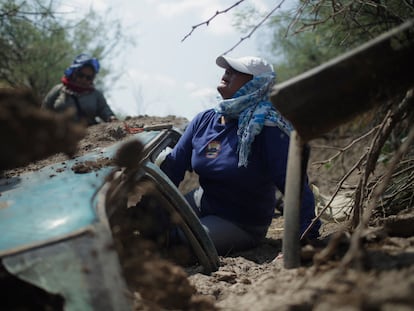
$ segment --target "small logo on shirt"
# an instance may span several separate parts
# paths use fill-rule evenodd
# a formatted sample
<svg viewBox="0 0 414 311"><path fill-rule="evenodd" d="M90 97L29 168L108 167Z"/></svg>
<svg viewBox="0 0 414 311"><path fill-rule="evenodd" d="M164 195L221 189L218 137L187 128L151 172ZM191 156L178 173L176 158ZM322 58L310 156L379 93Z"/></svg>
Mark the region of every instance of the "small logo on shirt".
<svg viewBox="0 0 414 311"><path fill-rule="evenodd" d="M215 158L217 157L219 152L221 148L221 145L219 141L213 141L208 144L206 152L206 158Z"/></svg>

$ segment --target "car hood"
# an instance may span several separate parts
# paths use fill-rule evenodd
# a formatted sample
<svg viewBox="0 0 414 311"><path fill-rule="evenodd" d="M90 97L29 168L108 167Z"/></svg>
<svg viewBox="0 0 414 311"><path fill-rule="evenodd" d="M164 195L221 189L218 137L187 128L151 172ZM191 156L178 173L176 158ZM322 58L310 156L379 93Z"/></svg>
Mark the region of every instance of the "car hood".
<svg viewBox="0 0 414 311"><path fill-rule="evenodd" d="M106 165L97 166L91 171L80 173L73 170L74 166L90 161L97 162L111 158L121 143L117 143L107 148L100 148L84 156L47 166L37 171L21 175L17 177L0 179L0 227L2 231L0 238L0 255L11 254L29 248L67 237L87 229L93 224L99 220L95 208L94 195L104 182L106 177L113 167ZM133 138L138 139L146 144L160 132L154 131L136 134Z"/></svg>

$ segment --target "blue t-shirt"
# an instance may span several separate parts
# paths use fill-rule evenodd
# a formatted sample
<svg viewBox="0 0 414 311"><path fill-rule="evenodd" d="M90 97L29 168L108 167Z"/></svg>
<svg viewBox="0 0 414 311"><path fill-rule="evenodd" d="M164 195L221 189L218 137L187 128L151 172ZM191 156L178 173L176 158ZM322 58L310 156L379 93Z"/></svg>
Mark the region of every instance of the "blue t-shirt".
<svg viewBox="0 0 414 311"><path fill-rule="evenodd" d="M277 187L283 194L285 187L285 183L289 141L289 137L277 127L265 126L259 135L255 137L248 160L248 167L238 167L238 154L237 150L238 140L237 131L238 127L237 120L227 120L223 126L220 121L220 115L211 109L198 114L187 127L183 135L173 150L166 158L161 167L164 171L177 186L183 180L186 170L193 169L199 176L200 185L204 191L201 203L201 217L205 215L215 215L236 223L249 226L268 226L271 222L276 204L275 192ZM313 194L306 183L304 189L301 213L301 233L305 230L315 216L314 211L314 199Z"/></svg>

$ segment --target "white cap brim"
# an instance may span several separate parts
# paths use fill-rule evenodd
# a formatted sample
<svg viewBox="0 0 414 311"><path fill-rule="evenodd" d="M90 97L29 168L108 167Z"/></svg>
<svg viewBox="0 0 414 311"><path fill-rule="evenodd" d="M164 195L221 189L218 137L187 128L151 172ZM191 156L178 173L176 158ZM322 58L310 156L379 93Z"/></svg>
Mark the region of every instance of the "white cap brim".
<svg viewBox="0 0 414 311"><path fill-rule="evenodd" d="M260 58L252 56L248 56L239 58L233 58L226 56L219 56L216 60L216 64L220 67L225 69L232 68L237 71L242 73L249 74L255 76L265 74L274 73L273 67L266 61Z"/></svg>
<svg viewBox="0 0 414 311"><path fill-rule="evenodd" d="M228 57L223 56L219 56L216 60L216 64L220 67L224 68L225 69L232 68L237 71L240 72L253 75L250 71L244 64L240 62L236 59Z"/></svg>

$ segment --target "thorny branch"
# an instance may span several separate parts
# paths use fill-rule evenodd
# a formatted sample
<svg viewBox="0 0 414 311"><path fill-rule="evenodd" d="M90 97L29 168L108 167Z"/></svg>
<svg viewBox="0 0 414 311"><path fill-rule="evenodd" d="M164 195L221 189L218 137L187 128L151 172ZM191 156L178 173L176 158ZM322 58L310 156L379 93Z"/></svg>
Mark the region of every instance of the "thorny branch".
<svg viewBox="0 0 414 311"><path fill-rule="evenodd" d="M331 205L334 199L338 193L341 189L343 184L356 169L361 166L362 162L363 162L367 155L365 152L360 158L354 165L342 178L337 184L336 188L327 204L325 206L312 221L310 225L308 226L304 232L301 237L301 240L305 237L310 230L320 218L323 214Z"/></svg>
<svg viewBox="0 0 414 311"><path fill-rule="evenodd" d="M286 0L281 0L281 2L272 9L269 12L259 23L255 25L249 33L245 36L240 38L239 42L238 42L229 49L222 54L225 55L233 50L238 46L245 40L251 37L262 25L276 10L281 8L281 6L285 1ZM194 25L189 33L185 35L181 41L182 42L186 40L195 30L197 28L203 25L204 25L208 26L211 21L219 15L225 13L229 11L241 3L245 1L246 0L240 0L228 8L224 10L220 11L216 11L216 13L207 20L198 24Z"/></svg>
<svg viewBox="0 0 414 311"><path fill-rule="evenodd" d="M364 172L362 175L354 195L355 196L353 210L354 212L352 220L355 229L361 221L359 215L362 209L362 203L368 199L370 203L374 198L369 198L369 194L373 194L373 192L369 193L367 186L369 175L374 171L380 151L381 150L396 124L403 119L403 115L410 113L414 99L413 90L410 90L407 95L394 111L389 110L380 125L376 126L370 131L354 141L343 149L346 150L352 145L371 134L375 130L376 132L370 147L353 166L342 178L338 183L335 190L326 206L321 210L301 236L302 240L310 230L330 206L336 196L342 187L343 183L348 179L355 170L363 165L365 159Z"/></svg>
<svg viewBox="0 0 414 311"><path fill-rule="evenodd" d="M385 5L377 1L363 0L345 2L337 0L322 0L316 1L306 0L302 0L300 4L297 8L286 30L286 36L290 33L294 35L310 30L331 20L343 19L348 24L348 32L352 29L351 24L356 25L356 27L372 37L374 37L370 28L382 22L377 22L374 24L361 23L358 17L366 14L371 14L365 7L377 8L375 17L381 12L386 15L382 17L388 20L393 24L399 24L403 22L404 18L395 14ZM240 40L223 54L224 55L232 51L245 40L250 38L264 23L275 11L281 7L285 0L281 0L263 19L252 28L248 35L240 38ZM184 36L181 42L185 41L197 28L203 25L208 26L212 20L221 14L226 13L246 0L240 0L224 10L217 12L205 21L191 27L191 31ZM327 14L322 14L321 10L326 7L326 2L331 2L331 11ZM344 44L351 36L349 32L344 34L340 44ZM413 4L405 0L404 3L410 10L414 10ZM312 18L305 18L312 15Z"/></svg>
<svg viewBox="0 0 414 311"><path fill-rule="evenodd" d="M380 184L374 189L373 195L368 205L363 214L361 221L353 234L351 238L351 242L350 247L348 251L344 257L341 263L342 267L345 267L352 263L356 259L360 259L362 255L362 246L361 244L363 231L367 226L373 212L376 207L377 202L381 196L385 191L388 184L391 179L392 175L400 160L407 151L414 140L414 126L411 124L411 128L407 138L405 141L400 147L394 156L388 170Z"/></svg>
<svg viewBox="0 0 414 311"><path fill-rule="evenodd" d="M198 24L194 25L189 33L185 35L181 41L182 42L186 40L194 31L197 28L203 25L204 25L208 26L211 21L218 16L218 15L223 14L229 11L240 4L241 3L245 1L246 0L239 0L239 1L229 7L228 8L221 11L216 11L216 13L207 20Z"/></svg>
<svg viewBox="0 0 414 311"><path fill-rule="evenodd" d="M329 158L325 160L321 161L313 162L312 165L316 165L316 166L320 167L325 164L330 163L335 159L348 150L354 145L372 134L378 127L379 126L377 126L373 128L365 134L352 141L351 143L346 146L341 148L337 148L339 151L335 154Z"/></svg>
<svg viewBox="0 0 414 311"><path fill-rule="evenodd" d="M252 28L248 35L245 36L240 38L239 43L238 41L235 45L225 52L222 54L224 55L232 51L233 50L245 40L251 37L256 30L273 14L276 10L281 8L281 6L285 0L281 0L281 2L268 13L256 26Z"/></svg>
<svg viewBox="0 0 414 311"><path fill-rule="evenodd" d="M355 227L359 224L362 211L363 204L366 200L365 192L367 191L367 185L370 174L375 170L378 158L383 147L387 140L390 136L392 131L395 127L412 108L412 104L414 99L413 94L413 90L408 91L406 96L394 111L389 110L382 122L380 127L378 130L376 135L372 141L369 151L366 163L364 167L364 171L361 177L358 187L355 192L355 203L353 209L353 227Z"/></svg>
<svg viewBox="0 0 414 311"><path fill-rule="evenodd" d="M407 18L398 15L386 5L378 1L363 0L353 1L327 0L312 1L310 0L303 0L291 20L286 31L286 36L290 33L294 35L313 29L325 23L330 20L337 21L340 19L347 24L348 31L352 30L352 25L361 32L373 37L375 36L372 32L373 27L377 25L381 25L385 20L387 25L384 30L396 25L401 24ZM376 21L372 24L359 17L369 15ZM343 34L342 45L352 35L348 32ZM326 9L322 15L321 8L327 8L326 2L331 2L329 13ZM414 10L414 6L406 1L404 3L412 10ZM309 18L312 14L314 17Z"/></svg>

